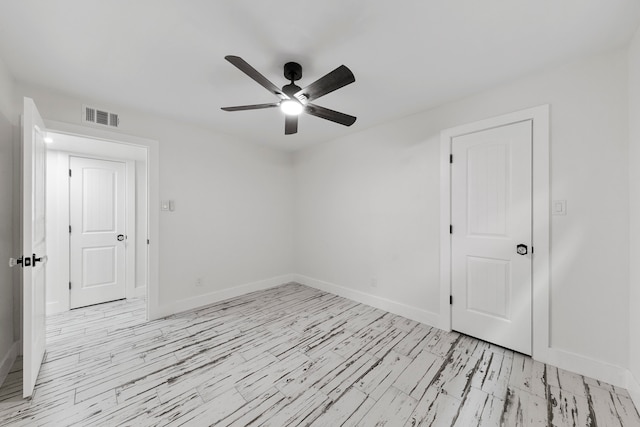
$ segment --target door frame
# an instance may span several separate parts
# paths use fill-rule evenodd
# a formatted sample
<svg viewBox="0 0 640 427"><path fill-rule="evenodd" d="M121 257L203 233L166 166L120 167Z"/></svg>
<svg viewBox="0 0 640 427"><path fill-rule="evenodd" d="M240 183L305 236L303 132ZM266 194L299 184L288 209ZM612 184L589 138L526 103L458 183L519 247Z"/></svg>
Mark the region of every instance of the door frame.
<svg viewBox="0 0 640 427"><path fill-rule="evenodd" d="M122 144L140 147L145 149L147 153L147 213L148 217L147 224L148 243L147 248L147 281L146 316L147 320L154 320L161 317L159 306L159 209L152 208L160 206L159 189L159 145L158 141L75 124L49 120L44 119L46 126L51 132L89 138L116 144Z"/></svg>
<svg viewBox="0 0 640 427"><path fill-rule="evenodd" d="M550 106L547 104L450 128L442 131L440 141L440 313L439 328L450 332L452 323L450 299L451 291L451 236L450 232L451 218L451 165L450 160L453 138L467 134L524 121L532 120L532 240L531 244L535 251L532 256L532 357L536 359L547 359L550 348L550 231L550 207L549 120Z"/></svg>

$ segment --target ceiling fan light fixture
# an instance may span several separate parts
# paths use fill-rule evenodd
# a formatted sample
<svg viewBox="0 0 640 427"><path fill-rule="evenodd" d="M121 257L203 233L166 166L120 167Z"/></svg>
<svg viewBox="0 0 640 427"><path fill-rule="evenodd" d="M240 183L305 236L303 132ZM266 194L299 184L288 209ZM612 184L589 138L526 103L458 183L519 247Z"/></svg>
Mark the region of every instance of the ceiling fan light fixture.
<svg viewBox="0 0 640 427"><path fill-rule="evenodd" d="M298 122L298 115L305 113L326 120L346 126L350 126L356 121L355 117L310 103L314 100L354 82L355 78L353 74L346 66L342 65L302 89L293 82L302 78L302 68L299 64L292 62L286 63L284 67L284 76L291 82L280 89L240 57L228 54L225 59L271 93L279 97L278 102L230 107L221 107L225 112L263 109L279 107L285 115L285 135L297 134Z"/></svg>
<svg viewBox="0 0 640 427"><path fill-rule="evenodd" d="M294 115L296 116L301 114L303 110L303 106L300 102L290 99L284 100L280 103L280 108L284 114L289 115Z"/></svg>

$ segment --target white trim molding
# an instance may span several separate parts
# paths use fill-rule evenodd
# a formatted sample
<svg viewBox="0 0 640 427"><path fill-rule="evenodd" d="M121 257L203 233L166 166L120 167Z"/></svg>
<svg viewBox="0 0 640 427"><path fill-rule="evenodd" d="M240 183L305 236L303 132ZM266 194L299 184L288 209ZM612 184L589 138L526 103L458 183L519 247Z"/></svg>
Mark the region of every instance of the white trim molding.
<svg viewBox="0 0 640 427"><path fill-rule="evenodd" d="M353 301L374 307L434 327L438 327L439 322L439 318L438 314L422 309L385 298L324 281L312 278L299 274L295 274L293 278L294 281L307 286L344 297Z"/></svg>
<svg viewBox="0 0 640 427"><path fill-rule="evenodd" d="M144 286L134 287L133 298L142 299L146 298L147 293L146 286Z"/></svg>
<svg viewBox="0 0 640 427"><path fill-rule="evenodd" d="M15 361L19 353L19 349L21 348L21 341L15 341L4 356L0 362L0 386L3 384Z"/></svg>
<svg viewBox="0 0 640 427"><path fill-rule="evenodd" d="M623 388L627 388L627 369L599 360L568 351L556 348L550 348L547 353L545 359L540 361L559 368L592 378Z"/></svg>
<svg viewBox="0 0 640 427"><path fill-rule="evenodd" d="M633 402L637 409L640 411L640 381L635 377L631 371L627 371L626 376L626 387Z"/></svg>
<svg viewBox="0 0 640 427"><path fill-rule="evenodd" d="M549 265L550 248L549 241L550 178L549 169L549 144L550 140L549 125L549 104L532 108L455 127L441 132L441 143L440 176L441 183L440 204L440 315L438 327L446 331L451 331L451 308L449 298L451 290L451 236L449 231L451 214L451 171L450 166L451 144L453 138L459 136L482 130L524 121L531 120L533 129L532 142L532 201L533 235L532 245L535 249L535 253L532 257L532 275L533 327L532 338L533 358L544 362L548 361L550 348L549 327L550 274Z"/></svg>
<svg viewBox="0 0 640 427"><path fill-rule="evenodd" d="M206 306L228 299L244 295L253 292L267 289L291 282L293 281L294 275L290 274L284 275L236 286L226 288L205 294L199 295L169 303L158 307L155 318L160 318Z"/></svg>

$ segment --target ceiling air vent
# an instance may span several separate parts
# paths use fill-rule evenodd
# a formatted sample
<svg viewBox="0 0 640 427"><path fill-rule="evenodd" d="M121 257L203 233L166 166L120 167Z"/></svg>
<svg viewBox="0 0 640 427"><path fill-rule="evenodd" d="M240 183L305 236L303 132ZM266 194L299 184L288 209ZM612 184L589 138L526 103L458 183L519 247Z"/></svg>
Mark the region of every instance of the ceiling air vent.
<svg viewBox="0 0 640 427"><path fill-rule="evenodd" d="M114 127L119 127L119 118L118 114L104 110L85 105L83 105L82 121L86 123L91 123L105 126Z"/></svg>

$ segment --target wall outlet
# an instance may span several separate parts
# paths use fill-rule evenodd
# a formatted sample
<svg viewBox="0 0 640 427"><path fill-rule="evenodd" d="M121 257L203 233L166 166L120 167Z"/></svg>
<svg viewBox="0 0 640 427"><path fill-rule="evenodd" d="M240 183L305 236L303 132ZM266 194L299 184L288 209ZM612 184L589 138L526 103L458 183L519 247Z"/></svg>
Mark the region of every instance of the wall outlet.
<svg viewBox="0 0 640 427"><path fill-rule="evenodd" d="M203 286L203 279L201 278L197 278L195 284L196 287L200 287Z"/></svg>
<svg viewBox="0 0 640 427"><path fill-rule="evenodd" d="M370 283L371 288L377 288L378 284L377 278L373 277L372 276Z"/></svg>

